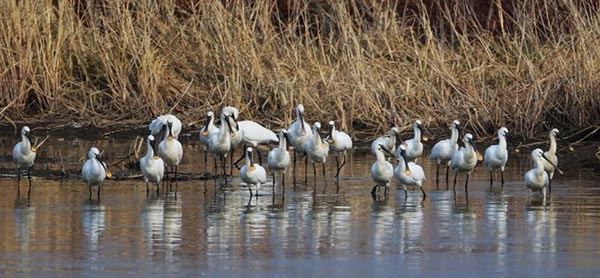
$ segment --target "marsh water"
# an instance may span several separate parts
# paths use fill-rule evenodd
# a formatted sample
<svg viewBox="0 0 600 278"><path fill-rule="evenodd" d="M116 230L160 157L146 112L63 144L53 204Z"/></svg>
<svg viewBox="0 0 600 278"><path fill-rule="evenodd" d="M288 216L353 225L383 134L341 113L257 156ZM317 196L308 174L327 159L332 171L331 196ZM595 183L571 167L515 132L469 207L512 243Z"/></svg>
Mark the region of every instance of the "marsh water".
<svg viewBox="0 0 600 278"><path fill-rule="evenodd" d="M3 175L0 183L0 277L41 277L151 276L172 277L195 276L225 277L268 276L352 277L379 276L493 276L497 277L546 276L599 276L600 270L600 176L599 163L588 150L562 154L560 164L565 174L554 179L551 193L545 203L538 194L529 195L523 183L523 174L530 168L529 151L511 154L503 188L496 183L490 188L487 171L479 164L470 180L468 195L463 190L464 176L460 176L456 193L446 188L442 175L438 189L435 176L435 166L426 159L420 159L428 179L424 186L428 196L423 200L419 190L409 190L407 200L401 187L392 186L388 197L372 198L369 193L373 184L369 172L373 156L361 150L349 155L336 193L333 158L327 164L327 189L319 168L315 187L311 167L305 184L303 163L299 164L297 183L293 185L291 168L287 173L285 195L278 184L272 193L271 178L261 189L261 196L251 199L246 187L235 174L224 185L223 180L183 179L177 182L177 191L146 194L146 186L141 179L107 180L103 186L101 200L88 200L88 189L76 174L63 178L43 176L56 170L77 173L90 146L98 146L116 177L135 175L120 162L130 153L132 136L96 140L53 137L38 151L31 195L27 198L27 181L22 181L18 192L10 155L15 138L2 138L0 167ZM184 174L212 171L212 160L205 166L203 151L193 136L183 138L184 159L179 170Z"/></svg>

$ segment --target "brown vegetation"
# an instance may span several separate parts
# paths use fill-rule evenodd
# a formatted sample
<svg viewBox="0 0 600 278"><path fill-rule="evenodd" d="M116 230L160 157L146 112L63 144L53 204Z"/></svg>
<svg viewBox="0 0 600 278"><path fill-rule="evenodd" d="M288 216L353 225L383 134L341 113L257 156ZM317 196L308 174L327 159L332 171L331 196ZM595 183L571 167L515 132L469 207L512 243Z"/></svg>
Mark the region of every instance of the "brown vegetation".
<svg viewBox="0 0 600 278"><path fill-rule="evenodd" d="M572 0L552 1L488 1L482 6L481 1L318 1L268 0L246 1L90 1L60 0L26 1L9 0L0 2L0 114L4 121L68 120L99 125L117 121L147 122L155 115L171 111L187 123L203 119L206 111L229 104L239 107L243 118L258 119L274 128L287 126L293 120L293 106L303 102L309 121L336 119L343 128L362 138L380 135L393 124L407 127L415 118L421 118L430 130L439 130L454 118L462 120L476 134L492 134L498 126L506 125L513 133L528 137L553 127L572 131L600 123L600 43L600 17L595 6Z"/></svg>

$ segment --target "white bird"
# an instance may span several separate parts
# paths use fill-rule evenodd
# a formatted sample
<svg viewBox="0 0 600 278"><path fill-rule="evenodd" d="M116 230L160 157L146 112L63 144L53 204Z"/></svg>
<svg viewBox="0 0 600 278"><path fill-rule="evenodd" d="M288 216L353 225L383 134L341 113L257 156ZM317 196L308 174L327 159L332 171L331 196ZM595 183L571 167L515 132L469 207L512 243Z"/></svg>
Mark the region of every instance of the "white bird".
<svg viewBox="0 0 600 278"><path fill-rule="evenodd" d="M288 147L288 141L290 141L287 130L282 130L279 134L279 146L271 150L268 155L268 167L271 172L272 170L273 187L273 191L275 184L275 171L282 171L282 185L283 193L285 193L285 172L290 163L290 155L287 149Z"/></svg>
<svg viewBox="0 0 600 278"><path fill-rule="evenodd" d="M466 172L467 174L465 184L465 191L466 193L470 175L476 165L478 160L481 160L479 156L480 156L474 145L473 140L473 135L469 133L466 133L463 138L464 147L462 147L456 152L452 155L451 164L452 168L455 172L453 189L457 188L456 187L456 183L458 172Z"/></svg>
<svg viewBox="0 0 600 278"><path fill-rule="evenodd" d="M22 168L26 168L29 182L29 187L28 196L31 189L31 170L33 166L36 155L37 149L33 144L30 134L30 130L28 126L24 126L21 131L21 141L16 144L13 149L12 153L14 162L15 162L17 170L18 185L20 185L20 171Z"/></svg>
<svg viewBox="0 0 600 278"><path fill-rule="evenodd" d="M394 157L393 153L396 151L396 143L397 139L399 136L399 129L396 127L392 127L389 132L389 134L379 137L372 142L371 146L371 150L372 154L376 155L376 152L379 146L379 145L383 145L392 155L390 156ZM385 157L386 153L384 153Z"/></svg>
<svg viewBox="0 0 600 278"><path fill-rule="evenodd" d="M407 148L404 144L399 146L400 154L398 157L398 164L394 171L395 176L403 187L405 194L405 200L407 197L407 186L417 186L421 191L423 195L423 199L426 199L426 194L422 186L423 181L427 179L426 178L422 167L414 162L409 162L406 158L406 154Z"/></svg>
<svg viewBox="0 0 600 278"><path fill-rule="evenodd" d="M165 137L163 132L166 130L164 128L170 120L172 123L172 134L177 140L182 128L182 124L180 120L175 116L171 114L167 114L156 117L150 124L149 127L151 134L160 140L163 140Z"/></svg>
<svg viewBox="0 0 600 278"><path fill-rule="evenodd" d="M147 151L145 156L141 158L140 163L140 167L146 183L147 189L147 195L149 192L149 182L154 182L157 186L156 190L158 195L160 182L163 179L165 166L164 167L164 162L160 156L157 146L158 143L155 140L154 136L150 135L147 138Z"/></svg>
<svg viewBox="0 0 600 278"><path fill-rule="evenodd" d="M392 179L394 175L394 170L392 164L387 161L385 157L384 152L388 153L388 155L393 156L395 155L386 148L383 144L379 144L375 150L376 161L373 164L371 168L371 176L375 184L371 192L372 197L376 195L376 191L378 187L382 186L385 188L384 192L384 196L387 197L387 193Z"/></svg>
<svg viewBox="0 0 600 278"><path fill-rule="evenodd" d="M100 152L96 147L92 147L88 153L88 159L85 163L82 168L82 177L84 181L89 187L89 198L91 201L92 191L92 186L98 186L97 196L99 201L100 197L101 186L104 181L106 177L112 177L112 173L107 169L106 165L100 158Z"/></svg>
<svg viewBox="0 0 600 278"><path fill-rule="evenodd" d="M436 174L436 184L439 184L439 167L441 163L446 164L446 184L448 187L448 174L449 168L453 154L458 151L459 147L457 143L459 136L459 129L460 123L458 120L454 120L451 126L451 138L439 141L433 147L430 154L429 159L437 161Z"/></svg>
<svg viewBox="0 0 600 278"><path fill-rule="evenodd" d="M199 133L199 138L204 148L204 157L205 169L206 171L207 160L208 144L210 136L219 132L219 128L216 127L214 123L214 115L213 111L209 111L208 113L207 111L207 117L205 125L202 127Z"/></svg>
<svg viewBox="0 0 600 278"><path fill-rule="evenodd" d="M226 174L225 165L225 159L230 151L232 146L231 143L231 137L236 135L231 128L231 124L229 120L230 116L222 112L220 116L221 125L218 133L210 134L208 147L210 153L219 158L221 162L223 178Z"/></svg>
<svg viewBox="0 0 600 278"><path fill-rule="evenodd" d="M266 183L266 172L264 168L260 165L253 162L253 151L251 147L247 147L245 156L246 158L246 162L244 166L240 170L240 176L243 181L247 184L250 192L250 198L253 194L251 186L254 185L256 186L256 196L260 195L259 194L260 185Z"/></svg>
<svg viewBox="0 0 600 278"><path fill-rule="evenodd" d="M236 141L241 140L244 144L244 148L248 144L255 149L259 159L259 164L263 165L261 155L257 147L260 144L272 144L280 142L277 135L272 131L253 121L244 120L244 121L237 122L238 130L235 135L232 139L232 141ZM236 164L244 158L244 155L237 160L234 164Z"/></svg>
<svg viewBox="0 0 600 278"><path fill-rule="evenodd" d="M423 143L421 142L422 138L422 122L417 119L413 125L414 135L413 139L405 140L403 144L406 145L406 150L404 151L405 155L405 159L406 159L410 162L415 161L422 155L423 149ZM396 149L396 157L400 157L400 149ZM423 137L424 140L427 137Z"/></svg>
<svg viewBox="0 0 600 278"><path fill-rule="evenodd" d="M346 162L346 152L352 150L353 144L351 137L347 133L337 130L335 127L334 121L329 121L329 134L326 140L329 144L330 150L336 153L334 154L336 161L336 182L339 182L339 175L340 171ZM339 164L338 153L343 153L343 161L341 165ZM336 183L336 184L339 190L339 185Z"/></svg>
<svg viewBox="0 0 600 278"><path fill-rule="evenodd" d="M534 168L526 172L524 179L526 187L531 191L540 191L542 194L545 201L546 198L546 188L549 184L549 178L547 174L544 169L544 164L547 163L556 169L562 174L562 171L545 155L541 149L537 148L531 152L531 157L534 163Z"/></svg>
<svg viewBox="0 0 600 278"><path fill-rule="evenodd" d="M305 152L303 148L304 143L312 136L311 127L308 123L304 121L304 107L302 104L298 104L295 110L297 120L288 128L288 134L295 151L294 150L293 167L293 172L294 182L295 184L296 172L296 154L304 154ZM306 178L308 158L306 158L305 163L305 180Z"/></svg>
<svg viewBox="0 0 600 278"><path fill-rule="evenodd" d="M321 137L320 133L321 129L321 124L318 122L314 122L312 129L312 137L308 140L303 143L303 148L306 153L308 160L313 164L313 170L315 186L316 188L316 168L315 163L322 163L323 176L325 181L325 187L327 186L327 182L325 174L325 164L329 151L329 144Z"/></svg>
<svg viewBox="0 0 600 278"><path fill-rule="evenodd" d="M501 172L501 185L503 188L504 182L504 174L505 166L508 160L507 139L509 139L509 132L506 127L502 127L497 131L499 142L499 144L489 146L485 151L484 156L484 160L483 165L489 169L490 179L490 187L493 183L493 170L500 168Z"/></svg>
<svg viewBox="0 0 600 278"><path fill-rule="evenodd" d="M230 106L225 106L221 111L221 116L225 115L229 126L230 132L230 142L231 146L229 152L231 153L230 160L230 175L234 174L233 173L233 169L234 165L233 156L234 156L236 147L242 142L243 136L237 136L240 132L240 128L237 122L239 114L239 110L237 108ZM221 126L223 126L223 122L221 122ZM243 153L245 153L245 149L242 154L243 159Z"/></svg>
<svg viewBox="0 0 600 278"><path fill-rule="evenodd" d="M175 182L177 182L177 170L183 156L183 149L181 144L173 134L172 131L173 122L169 120L165 126L166 130L165 137L160 143L158 148L160 157L163 159L165 165L172 167L170 172L174 172L175 178ZM167 171L167 176L168 178L169 171Z"/></svg>
<svg viewBox="0 0 600 278"><path fill-rule="evenodd" d="M549 174L549 179L548 190L551 191L551 185L554 174L554 167L548 161L552 162L554 165L558 166L558 158L556 154L557 150L557 144L556 137L559 137L563 143L568 146L570 151L574 150L573 149L562 136L560 136L558 129L555 128L550 131L549 135L550 139L550 146L549 150L544 153L548 160L549 161L543 160L542 161L545 171Z"/></svg>

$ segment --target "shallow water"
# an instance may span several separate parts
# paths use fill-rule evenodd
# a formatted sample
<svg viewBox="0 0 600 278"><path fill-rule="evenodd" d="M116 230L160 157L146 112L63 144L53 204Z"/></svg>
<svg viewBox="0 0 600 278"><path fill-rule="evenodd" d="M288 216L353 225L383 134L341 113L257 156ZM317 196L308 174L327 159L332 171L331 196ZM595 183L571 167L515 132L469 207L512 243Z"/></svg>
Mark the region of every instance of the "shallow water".
<svg viewBox="0 0 600 278"><path fill-rule="evenodd" d="M551 194L545 204L537 194L529 196L523 184L523 174L531 164L527 155L512 155L505 175L506 181L503 189L496 184L490 190L487 172L479 165L470 181L468 196L463 190L464 176L460 176L456 193L446 189L443 180L438 191L435 180L435 166L424 159L420 160L428 177L424 187L428 195L423 202L420 191L410 190L406 201L402 189L393 186L388 198L372 198L369 193L372 186L369 169L373 159L370 154L356 152L349 160L341 175L339 193L334 186L332 158L327 166L327 190L323 194L324 184L319 168L315 192L310 168L308 184L304 184L303 165L299 169L298 184L292 185L292 170L288 171L285 194L277 187L272 195L271 179L261 190L262 197L250 199L247 188L234 176L224 186L220 180L188 180L178 182L177 192L146 195L142 180L106 181L100 201L88 199L88 189L77 177L52 181L35 176L31 196L27 198L27 181L22 181L19 194L15 178L0 178L0 276L78 276L220 276L337 276L362 277L366 275L385 276L492 276L501 277L526 276L599 276L600 263L600 190L598 162L581 153L574 159L560 159L566 174L555 178ZM94 141L54 137L38 152L37 169L62 169L76 173L88 148L93 144L105 151L104 160L111 162L120 160L128 153L131 138ZM181 172L202 172L205 168L202 149L192 139L184 138L185 154ZM0 164L5 174L13 173L9 156L15 139L4 138L1 145L3 158ZM124 173L116 166L112 166L115 173Z"/></svg>

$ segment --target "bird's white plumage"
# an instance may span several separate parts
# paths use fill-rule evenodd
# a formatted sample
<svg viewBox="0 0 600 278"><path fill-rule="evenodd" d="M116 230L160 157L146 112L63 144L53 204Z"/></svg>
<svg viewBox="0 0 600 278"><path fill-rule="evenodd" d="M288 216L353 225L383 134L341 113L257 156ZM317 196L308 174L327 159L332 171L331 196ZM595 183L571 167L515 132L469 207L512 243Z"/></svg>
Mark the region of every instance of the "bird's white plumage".
<svg viewBox="0 0 600 278"><path fill-rule="evenodd" d="M466 172L471 173L477 163L477 155L474 147L472 144L473 137L469 132L463 136L464 147L462 147L456 152L452 155L451 164L452 169L457 172Z"/></svg>
<svg viewBox="0 0 600 278"><path fill-rule="evenodd" d="M246 161L244 166L240 170L240 176L243 181L248 185L250 192L252 185L256 186L256 192L257 196L261 185L265 183L267 178L265 169L259 164L253 162L252 155L252 148L248 147L246 150Z"/></svg>
<svg viewBox="0 0 600 278"><path fill-rule="evenodd" d="M406 190L406 186L417 186L420 188L422 187L422 183L426 178L423 170L421 166L413 162L405 163L405 154L402 153L403 149L407 147L402 145L398 148L401 150L400 155L398 158L399 161L398 164L394 170L394 175L398 180L400 184L404 186L404 190ZM407 175L406 171L408 166L409 174Z"/></svg>
<svg viewBox="0 0 600 278"><path fill-rule="evenodd" d="M272 131L253 121L248 121L244 121L236 122L239 129L232 138L232 142L241 142L249 144L254 148L260 144L270 144L277 143L279 140L276 134Z"/></svg>
<svg viewBox="0 0 600 278"><path fill-rule="evenodd" d="M543 160L543 151L539 148L532 151L531 156L534 163L534 168L526 172L524 178L525 184L528 189L532 191L540 191L545 198L546 194L546 188L549 183L549 179L548 174L544 171Z"/></svg>
<svg viewBox="0 0 600 278"><path fill-rule="evenodd" d="M221 112L221 116L225 115L228 124L229 124L230 131L234 134L230 136L230 141L232 148L234 148L239 145L242 141L243 137L241 136L240 129L237 122L239 114L239 112L237 108L230 106L225 106ZM221 120L221 126L223 126L223 122Z"/></svg>
<svg viewBox="0 0 600 278"><path fill-rule="evenodd" d="M394 170L392 164L386 161L384 153L380 144L375 150L376 161L372 164L371 171L371 176L373 180L376 184L376 186L380 186L389 187L391 181L394 175Z"/></svg>
<svg viewBox="0 0 600 278"><path fill-rule="evenodd" d="M150 124L149 127L150 133L161 141L164 137L162 133L163 128L170 120L172 123L172 133L175 138L179 138L178 137L182 129L182 124L180 120L175 116L171 114L167 114L156 117Z"/></svg>
<svg viewBox="0 0 600 278"><path fill-rule="evenodd" d="M106 175L106 167L105 163L100 161L99 157L100 153L98 149L92 146L88 153L88 159L84 164L82 168L82 177L85 183L89 186L100 186L105 179Z"/></svg>
<svg viewBox="0 0 600 278"><path fill-rule="evenodd" d="M310 139L304 142L303 148L307 155L309 162L316 163L325 163L329 152L329 144L321 137L320 133L321 125L319 122L314 122L312 129L312 135Z"/></svg>
<svg viewBox="0 0 600 278"><path fill-rule="evenodd" d="M329 135L327 141L329 145L330 150L336 152L345 152L351 150L353 145L351 137L347 133L337 130L333 121L329 121L329 130L330 128Z"/></svg>
<svg viewBox="0 0 600 278"><path fill-rule="evenodd" d="M438 165L443 164L450 165L450 162L454 153L458 151L459 148L457 143L459 135L458 127L461 123L457 120L454 120L451 127L451 138L439 141L433 147L430 154L429 159L437 161Z"/></svg>
<svg viewBox="0 0 600 278"><path fill-rule="evenodd" d="M206 150L208 147L208 142L211 135L219 132L219 128L215 126L214 121L214 113L210 110L207 114L207 118L206 123L201 129L199 133L199 138Z"/></svg>
<svg viewBox="0 0 600 278"><path fill-rule="evenodd" d="M287 131L281 131L279 134L279 146L271 150L268 155L268 166L269 170L273 171L277 171L284 170L289 166L290 162L290 155L287 149L287 144L286 135Z"/></svg>
<svg viewBox="0 0 600 278"><path fill-rule="evenodd" d="M229 116L223 113L222 112L220 117L221 125L218 132L210 135L208 143L209 152L216 156L222 157L226 156L229 152L232 146L230 132L231 132L230 125L228 121Z"/></svg>
<svg viewBox="0 0 600 278"><path fill-rule="evenodd" d="M163 179L165 166L164 162L160 156L154 151L155 147L153 146L155 138L150 134L147 139L147 151L144 157L141 158L140 163L140 167L146 183L151 182L158 184Z"/></svg>
<svg viewBox="0 0 600 278"><path fill-rule="evenodd" d="M12 152L13 160L16 164L18 169L25 168L29 168L33 166L36 155L36 152L32 150L32 143L29 135L30 131L29 127L25 126L21 129L21 141L17 143L14 147Z"/></svg>
<svg viewBox="0 0 600 278"><path fill-rule="evenodd" d="M296 152L300 153L304 153L304 143L311 138L312 134L311 131L311 127L304 119L304 106L299 103L295 110L297 119L288 129L289 135L291 142L294 147Z"/></svg>
<svg viewBox="0 0 600 278"><path fill-rule="evenodd" d="M406 144L405 157L409 162L414 161L422 155L423 149L423 145L421 141L422 135L421 127L423 122L417 119L413 125L414 137L411 139L403 141L405 146ZM396 151L396 156L400 158L400 150L399 147Z"/></svg>
<svg viewBox="0 0 600 278"><path fill-rule="evenodd" d="M554 165L558 166L558 158L556 154L557 150L557 142L556 138L559 134L559 130L555 128L549 132L550 143L550 147L548 151L544 152L544 154L550 162L551 161ZM548 174L550 179L554 178L553 177L555 168L547 161L543 159L541 161L543 165L544 169Z"/></svg>
<svg viewBox="0 0 600 278"><path fill-rule="evenodd" d="M502 127L497 131L499 142L499 144L489 146L485 151L484 156L484 160L483 164L491 171L500 168L502 172L503 172L508 159L507 140L507 136L509 132L506 127Z"/></svg>
<svg viewBox="0 0 600 278"><path fill-rule="evenodd" d="M167 127L167 131L164 138L160 143L158 148L160 157L163 159L164 163L168 166L178 166L182 159L183 155L183 149L181 144L174 135L174 133L171 137L170 127L168 122Z"/></svg>
<svg viewBox="0 0 600 278"><path fill-rule="evenodd" d="M379 145L383 145L387 150L393 153L395 152L396 148L396 143L399 133L399 129L396 127L392 127L387 135L379 137L372 142L371 146L371 150L372 154L376 155L377 150L379 147ZM387 154L382 152L382 154L386 155Z"/></svg>

